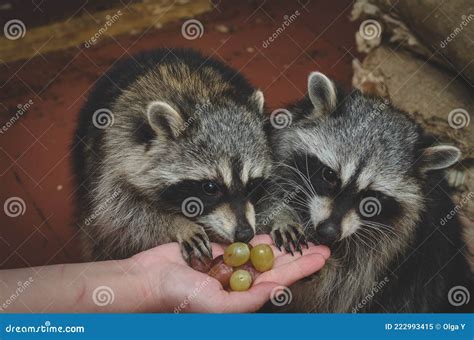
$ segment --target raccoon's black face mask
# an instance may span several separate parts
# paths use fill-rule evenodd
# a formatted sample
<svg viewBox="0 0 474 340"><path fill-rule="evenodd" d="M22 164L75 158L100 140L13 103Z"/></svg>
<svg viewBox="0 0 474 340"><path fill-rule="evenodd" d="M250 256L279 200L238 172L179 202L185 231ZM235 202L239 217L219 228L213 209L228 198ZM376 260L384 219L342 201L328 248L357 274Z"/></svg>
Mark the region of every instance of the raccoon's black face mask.
<svg viewBox="0 0 474 340"><path fill-rule="evenodd" d="M156 203L174 213L181 214L201 225L205 228L212 241L229 242L239 241L248 242L255 234L255 225L257 205L264 191L264 185L270 171L271 164L268 141L263 131L263 120L260 113L248 113L249 108L229 105L220 107L208 102L202 110L193 114L193 120L186 119L170 105L163 102L153 102L148 109L149 124L156 135L154 143L147 152L151 157L156 157L153 151L160 152L160 162L152 172L156 172L157 177L166 178L166 183L156 191ZM235 114L242 111L246 114Z"/></svg>
<svg viewBox="0 0 474 340"><path fill-rule="evenodd" d="M349 239L363 246L382 248L384 243L409 238L425 204L420 183L434 171L442 170L454 164L460 158L460 151L454 147L441 145L435 146L423 145L422 136L417 125L404 114L381 100L365 97L357 92L344 96L327 77L319 73L311 73L308 83L308 97L291 109L294 125L276 135L276 156L285 160L282 170L286 191L300 189L298 195L291 203L302 219L307 236L314 242L330 245Z"/></svg>
<svg viewBox="0 0 474 340"><path fill-rule="evenodd" d="M255 236L255 207L265 191L265 180L261 177L252 179L246 183L240 183L229 187L221 181L215 180L185 180L170 186L161 194L161 201L166 203L170 210L178 212L202 225L208 232L213 240L227 242L248 242Z"/></svg>

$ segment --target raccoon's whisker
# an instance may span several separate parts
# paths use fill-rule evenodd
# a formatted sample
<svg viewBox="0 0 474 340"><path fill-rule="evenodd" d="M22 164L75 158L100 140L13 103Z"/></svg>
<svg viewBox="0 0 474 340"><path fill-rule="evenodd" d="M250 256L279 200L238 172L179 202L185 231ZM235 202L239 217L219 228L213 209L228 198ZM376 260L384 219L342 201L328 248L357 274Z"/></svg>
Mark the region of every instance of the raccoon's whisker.
<svg viewBox="0 0 474 340"><path fill-rule="evenodd" d="M300 184L295 181L288 178L282 178L282 183L277 183L281 190L286 193L291 194L295 191L295 188L301 190L307 197L311 198L312 196L306 189L305 187L301 186L301 184ZM290 189L283 188L282 184L283 185L287 185Z"/></svg>
<svg viewBox="0 0 474 340"><path fill-rule="evenodd" d="M306 187L303 186L299 183L294 180L289 178L285 178L283 183L289 186L291 190L285 190L287 193L291 193L295 191L295 188L300 189L305 195L309 197L313 197L314 195L309 192Z"/></svg>
<svg viewBox="0 0 474 340"><path fill-rule="evenodd" d="M364 234L365 233L354 233L353 236L356 240L364 245L368 248L372 249L372 250L376 251L376 250L371 243L370 239L367 238Z"/></svg>
<svg viewBox="0 0 474 340"><path fill-rule="evenodd" d="M379 226L391 229L393 229L393 227L389 225L381 223L381 222L372 221L368 220L361 220L365 223Z"/></svg>
<svg viewBox="0 0 474 340"><path fill-rule="evenodd" d="M308 154L306 151L305 155L306 167L306 172L308 181L310 185L310 190L311 188L312 194L313 192L315 196L316 194L316 192L314 188L312 183L311 182L311 176L309 175L308 160Z"/></svg>
<svg viewBox="0 0 474 340"><path fill-rule="evenodd" d="M366 225L362 225L363 228L360 229L359 232L368 234L369 236L374 238L378 237L380 238L381 237L388 240L392 237L394 236L394 234L390 234L375 227Z"/></svg>
<svg viewBox="0 0 474 340"><path fill-rule="evenodd" d="M363 228L358 231L359 235L363 235L367 238L370 239L374 246L380 242L381 240L384 242L389 242L391 241L391 237L385 233L379 230L375 229L365 229Z"/></svg>
<svg viewBox="0 0 474 340"><path fill-rule="evenodd" d="M280 166L283 166L289 169L299 176L310 190L313 195L316 195L316 193L313 186L312 185L310 180L309 177L307 177L297 168L293 166L291 166L287 164L281 163Z"/></svg>
<svg viewBox="0 0 474 340"><path fill-rule="evenodd" d="M376 224L368 222L363 220L361 226L368 228L369 228L372 230L381 234L389 234L393 236L398 236L396 232L391 228L385 225Z"/></svg>

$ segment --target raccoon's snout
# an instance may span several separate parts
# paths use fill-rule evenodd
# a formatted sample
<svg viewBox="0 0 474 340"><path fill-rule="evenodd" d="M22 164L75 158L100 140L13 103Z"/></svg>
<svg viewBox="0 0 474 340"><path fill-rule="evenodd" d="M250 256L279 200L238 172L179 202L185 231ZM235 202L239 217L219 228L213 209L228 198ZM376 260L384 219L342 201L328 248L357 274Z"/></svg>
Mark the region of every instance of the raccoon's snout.
<svg viewBox="0 0 474 340"><path fill-rule="evenodd" d="M341 230L340 225L329 220L327 220L320 223L316 228L314 235L317 241L321 244L327 245L331 245L339 239L341 235Z"/></svg>
<svg viewBox="0 0 474 340"><path fill-rule="evenodd" d="M236 229L234 238L234 242L242 242L247 243L253 238L255 234L250 224L246 223L247 224L242 224L238 225Z"/></svg>

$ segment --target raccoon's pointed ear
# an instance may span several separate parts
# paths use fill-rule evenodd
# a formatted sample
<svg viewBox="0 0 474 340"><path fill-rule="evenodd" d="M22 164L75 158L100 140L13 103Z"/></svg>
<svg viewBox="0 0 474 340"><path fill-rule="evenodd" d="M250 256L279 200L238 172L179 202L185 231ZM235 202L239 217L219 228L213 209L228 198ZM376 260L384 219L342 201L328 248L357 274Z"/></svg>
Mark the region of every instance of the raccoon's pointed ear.
<svg viewBox="0 0 474 340"><path fill-rule="evenodd" d="M175 109L165 102L161 101L153 101L148 105L147 110L147 115L148 121L151 127L159 134L168 133L170 137L175 138L181 134L184 123L183 119L179 113Z"/></svg>
<svg viewBox="0 0 474 340"><path fill-rule="evenodd" d="M264 95L262 91L260 90L256 90L253 94L251 98L252 102L256 104L258 109L260 113L263 113L264 109Z"/></svg>
<svg viewBox="0 0 474 340"><path fill-rule="evenodd" d="M314 112L317 116L321 116L327 114L331 112L336 108L337 102L337 90L335 85L328 77L323 74L319 72L312 72L308 78L308 94L311 101L315 109Z"/></svg>
<svg viewBox="0 0 474 340"><path fill-rule="evenodd" d="M447 168L453 165L459 160L461 155L461 151L457 148L453 146L444 145L435 146L426 148L422 151L420 162L421 160L421 168L423 172L434 170L438 170Z"/></svg>

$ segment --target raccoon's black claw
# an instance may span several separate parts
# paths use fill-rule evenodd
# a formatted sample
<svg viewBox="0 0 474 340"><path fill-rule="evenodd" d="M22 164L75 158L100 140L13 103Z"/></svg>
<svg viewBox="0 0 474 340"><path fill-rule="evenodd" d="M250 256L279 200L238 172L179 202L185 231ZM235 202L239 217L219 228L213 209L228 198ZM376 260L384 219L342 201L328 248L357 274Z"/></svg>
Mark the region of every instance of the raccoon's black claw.
<svg viewBox="0 0 474 340"><path fill-rule="evenodd" d="M308 248L307 241L302 229L299 225L294 225L290 225L282 226L276 228L271 231L271 236L277 248L281 251L282 246L288 254L289 253L294 256L294 251L298 252L302 255L303 253L301 245L303 244Z"/></svg>
<svg viewBox="0 0 474 340"><path fill-rule="evenodd" d="M179 241L181 248L182 255L186 262L191 265L193 258L204 263L208 262L209 259L212 260L212 249L208 238L204 231L187 235Z"/></svg>
<svg viewBox="0 0 474 340"><path fill-rule="evenodd" d="M277 250L281 251L281 247L283 243L283 239L279 230L277 229L276 229L271 232L271 238L273 239L275 246L279 249Z"/></svg>
<svg viewBox="0 0 474 340"><path fill-rule="evenodd" d="M293 240L298 246L300 253L302 253L301 248L301 244L305 245L308 250L309 248L309 244L308 246L307 240L302 227L299 225L289 225L290 228L293 233L294 238L293 239Z"/></svg>
<svg viewBox="0 0 474 340"><path fill-rule="evenodd" d="M302 255L303 255L302 248L301 249L301 245L298 241L297 243L293 238L291 241L291 243L292 245L295 250L296 251L297 251Z"/></svg>

